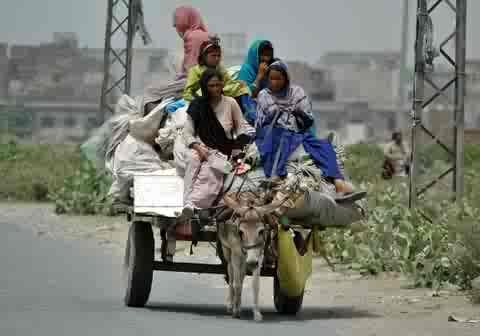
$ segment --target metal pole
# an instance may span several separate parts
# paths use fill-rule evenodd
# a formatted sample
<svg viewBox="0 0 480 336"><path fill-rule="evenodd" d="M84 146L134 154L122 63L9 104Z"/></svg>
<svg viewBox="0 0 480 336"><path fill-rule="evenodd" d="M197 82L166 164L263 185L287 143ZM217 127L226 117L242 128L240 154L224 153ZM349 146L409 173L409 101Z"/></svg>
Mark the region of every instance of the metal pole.
<svg viewBox="0 0 480 336"><path fill-rule="evenodd" d="M107 13L105 33L104 54L104 68L102 88L100 103L100 113L102 116L102 122L104 122L107 118L108 109L107 104L109 103L107 100L108 96L105 92L108 90L110 79L110 60L111 40L112 30L113 8L113 0L107 0Z"/></svg>
<svg viewBox="0 0 480 336"><path fill-rule="evenodd" d="M408 22L409 12L409 0L404 0L403 9L402 28L401 45L399 77L398 98L398 106L403 107L405 103L405 88L404 88L406 68L406 62L408 50L408 36L409 26ZM397 123L397 127L399 127L398 122Z"/></svg>
<svg viewBox="0 0 480 336"><path fill-rule="evenodd" d="M131 81L133 50L133 40L135 33L134 10L136 10L133 5L131 0L129 0L128 13L128 26L126 46L126 56L125 79L125 84L124 93L130 96L131 86Z"/></svg>
<svg viewBox="0 0 480 336"><path fill-rule="evenodd" d="M455 165L453 187L456 200L461 205L464 189L464 129L465 87L466 39L466 0L456 0L456 30L455 45L456 65L455 70L456 74L455 91L455 99L454 103L455 109L455 126L454 131L455 157Z"/></svg>
<svg viewBox="0 0 480 336"><path fill-rule="evenodd" d="M100 106L104 121L107 119L110 113L114 113L114 107L112 103L118 92L130 94L131 82L132 48L135 31L136 11L139 7L133 5L133 0L108 0L107 14L105 34L104 67L104 79L102 87L101 105ZM117 39L117 35L123 45L116 48L112 45L112 41ZM115 76L113 66L118 62L120 72Z"/></svg>
<svg viewBox="0 0 480 336"><path fill-rule="evenodd" d="M427 10L427 0L417 0L416 40L415 43L415 70L414 89L413 112L413 123L411 135L411 146L412 144L411 157L410 182L409 187L409 208L415 208L417 196L417 185L419 157L417 146L419 144L422 118L424 95L425 63L423 51L424 49L424 34L426 22Z"/></svg>

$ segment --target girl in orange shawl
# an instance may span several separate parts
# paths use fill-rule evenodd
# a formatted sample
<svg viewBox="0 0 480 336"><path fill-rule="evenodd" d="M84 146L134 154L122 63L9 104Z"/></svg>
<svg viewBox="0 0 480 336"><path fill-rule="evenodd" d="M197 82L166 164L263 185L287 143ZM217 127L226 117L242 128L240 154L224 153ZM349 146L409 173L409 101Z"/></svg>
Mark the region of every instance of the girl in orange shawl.
<svg viewBox="0 0 480 336"><path fill-rule="evenodd" d="M197 64L198 57L201 44L209 39L209 36L207 28L202 19L198 10L190 6L180 6L175 9L174 16L174 26L177 32L184 42L184 56L180 71L177 75L177 79L181 79L185 78L190 67Z"/></svg>

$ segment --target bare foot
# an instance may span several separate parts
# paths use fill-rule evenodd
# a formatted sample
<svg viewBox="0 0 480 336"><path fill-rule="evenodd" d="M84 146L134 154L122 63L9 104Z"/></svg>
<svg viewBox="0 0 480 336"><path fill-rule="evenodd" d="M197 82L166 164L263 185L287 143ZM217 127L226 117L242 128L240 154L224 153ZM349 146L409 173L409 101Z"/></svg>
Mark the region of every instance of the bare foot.
<svg viewBox="0 0 480 336"><path fill-rule="evenodd" d="M259 322L263 320L263 317L260 311L258 310L254 310L253 315L254 313L254 320L257 322Z"/></svg>
<svg viewBox="0 0 480 336"><path fill-rule="evenodd" d="M336 179L335 182L336 192L339 193L350 193L354 191L354 190L353 186L349 183L345 181L340 179Z"/></svg>

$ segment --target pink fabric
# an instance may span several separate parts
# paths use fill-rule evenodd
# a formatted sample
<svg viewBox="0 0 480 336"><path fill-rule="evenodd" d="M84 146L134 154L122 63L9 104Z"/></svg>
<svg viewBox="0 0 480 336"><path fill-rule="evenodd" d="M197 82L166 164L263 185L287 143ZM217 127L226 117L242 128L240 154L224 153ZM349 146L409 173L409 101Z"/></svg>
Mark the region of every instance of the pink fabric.
<svg viewBox="0 0 480 336"><path fill-rule="evenodd" d="M180 72L177 76L177 79L185 77L190 67L196 65L198 61L199 51L201 44L209 39L209 36L207 28L202 19L198 10L190 6L180 6L176 8L174 15L174 24L177 31L183 35L184 45L184 56Z"/></svg>
<svg viewBox="0 0 480 336"><path fill-rule="evenodd" d="M190 156L190 160L187 166L186 176L191 177L191 185L186 177L186 182L185 188L184 201L185 206L193 206L197 208L204 209L211 207L213 203L219 194L223 186L224 174L215 169L210 166L208 161L201 162L196 150L191 150Z"/></svg>

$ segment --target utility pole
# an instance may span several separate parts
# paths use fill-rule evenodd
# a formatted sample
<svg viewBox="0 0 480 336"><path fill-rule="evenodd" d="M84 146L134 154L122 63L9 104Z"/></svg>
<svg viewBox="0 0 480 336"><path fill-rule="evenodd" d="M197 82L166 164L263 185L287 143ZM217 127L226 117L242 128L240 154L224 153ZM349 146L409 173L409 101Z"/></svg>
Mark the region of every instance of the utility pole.
<svg viewBox="0 0 480 336"><path fill-rule="evenodd" d="M399 72L398 95L398 106L400 109L404 107L405 101L405 78L407 70L408 41L409 27L409 0L404 0L403 3L402 28L401 37L400 67ZM397 125L398 128L398 122Z"/></svg>
<svg viewBox="0 0 480 336"><path fill-rule="evenodd" d="M107 119L109 115L114 113L114 109L113 102L119 92L130 94L130 85L132 54L133 28L131 11L132 9L131 0L107 0L107 12L105 34L104 57L104 75L101 94L100 111L103 116L103 122ZM120 78L117 79L112 68L118 62L121 69ZM123 45L123 48L115 49L112 45L113 40L120 40Z"/></svg>
<svg viewBox="0 0 480 336"><path fill-rule="evenodd" d="M417 17L415 51L415 65L414 98L412 116L412 148L409 196L409 204L411 208L419 207L419 202L424 194L436 184L452 173L453 177L452 190L454 196L459 205L461 205L464 187L464 116L466 45L466 0L456 0L456 4L450 0L436 0L429 6L426 0L417 0ZM430 181L420 186L420 150L423 133L425 134L449 155L451 166L442 173L433 177L429 177ZM442 139L425 125L423 121L423 110L428 107L440 96L450 101L445 108L452 110L452 123L445 125L443 130L447 131L453 138L453 146L445 143ZM430 15L437 9L440 4L448 7L454 14L455 25L454 31L441 42L438 49L433 48L433 22ZM433 79L429 69L433 69L433 59L440 54L452 68L451 77L445 84L437 85ZM455 39L455 51L453 56L446 51L446 46L451 39ZM425 87L427 83L435 92L429 97L425 97ZM445 92L454 85L453 102ZM423 174L428 175L430 171Z"/></svg>
<svg viewBox="0 0 480 336"><path fill-rule="evenodd" d="M101 95L100 110L103 116L103 122L107 119L108 115L114 113L114 107L113 103L119 93L130 94L133 50L133 42L136 31L140 32L142 38L145 45L151 43L151 38L144 24L142 0L107 0L107 12L105 34L104 57L104 75ZM113 67L118 62L120 66L120 74L114 75ZM113 46L113 41L119 41L123 47L117 48Z"/></svg>

